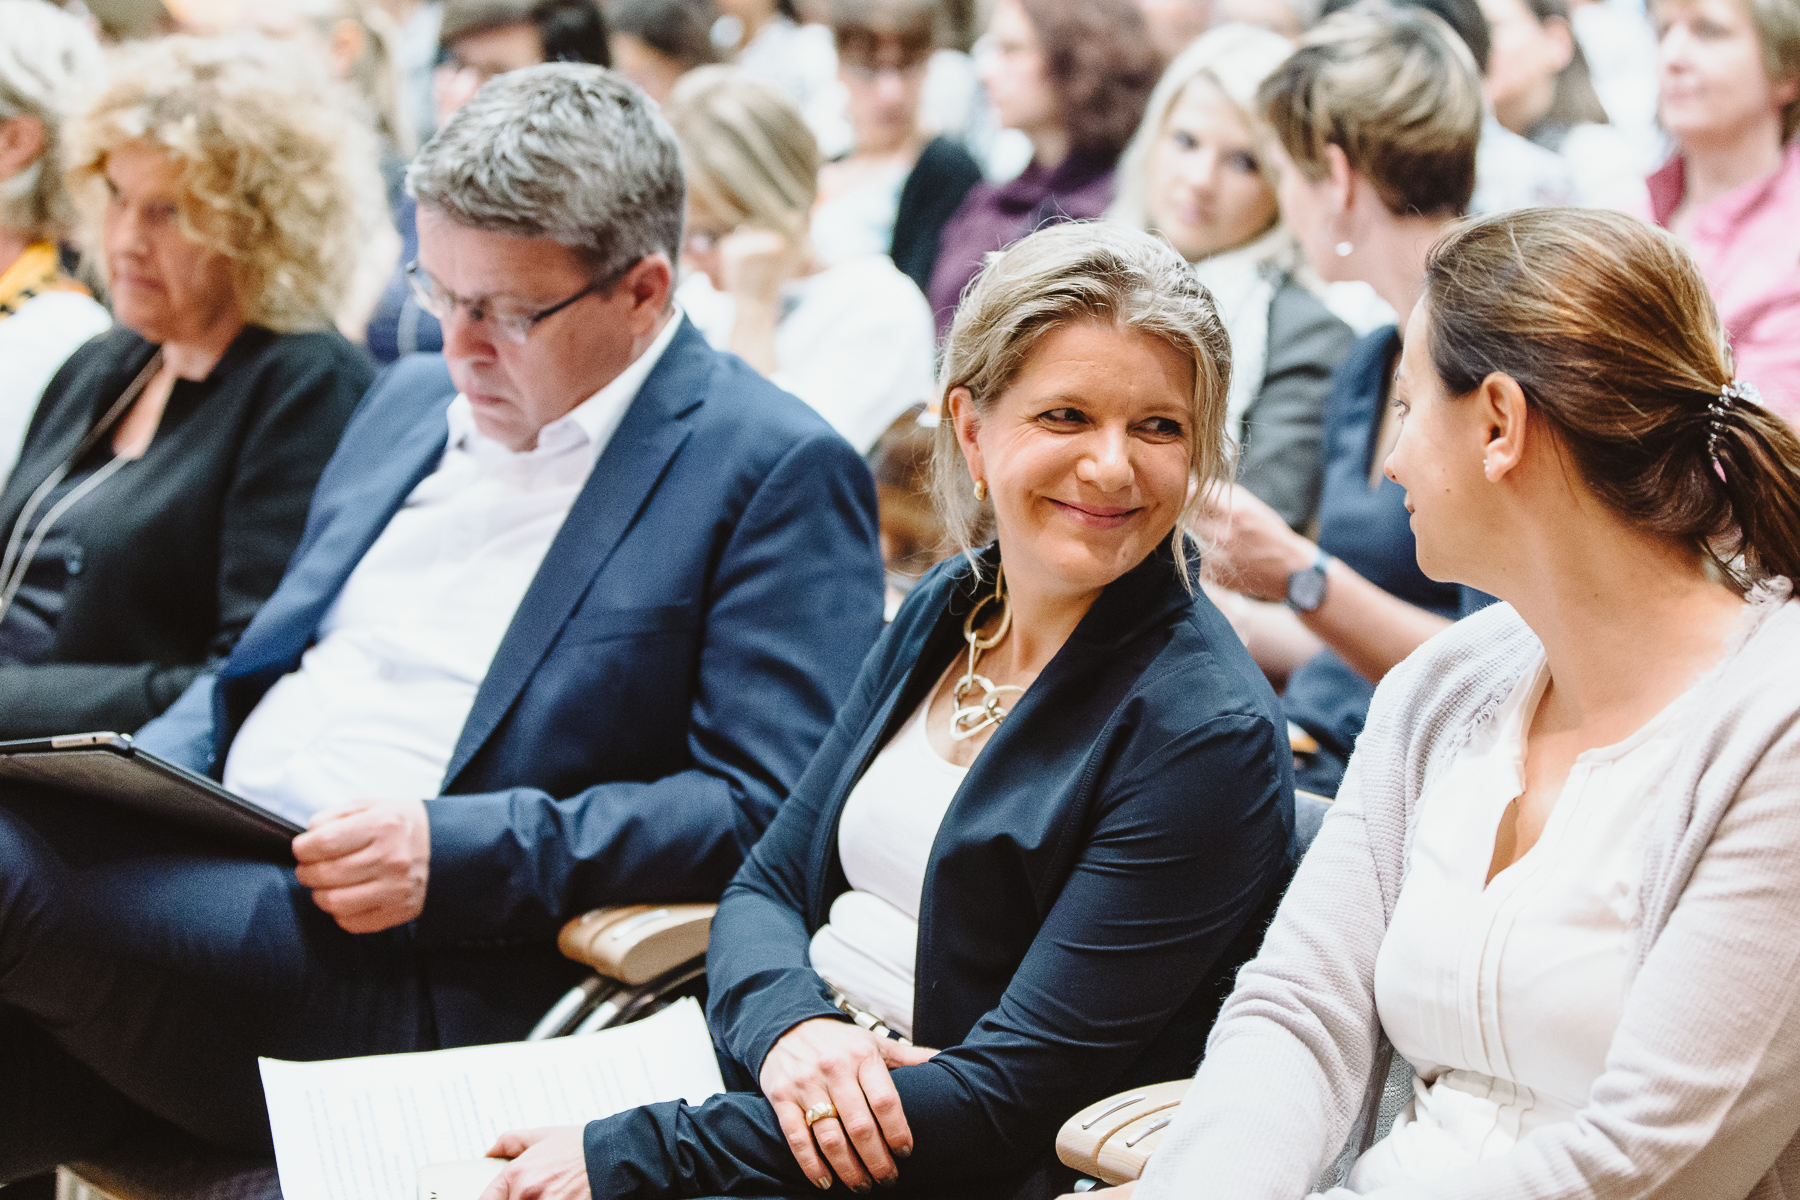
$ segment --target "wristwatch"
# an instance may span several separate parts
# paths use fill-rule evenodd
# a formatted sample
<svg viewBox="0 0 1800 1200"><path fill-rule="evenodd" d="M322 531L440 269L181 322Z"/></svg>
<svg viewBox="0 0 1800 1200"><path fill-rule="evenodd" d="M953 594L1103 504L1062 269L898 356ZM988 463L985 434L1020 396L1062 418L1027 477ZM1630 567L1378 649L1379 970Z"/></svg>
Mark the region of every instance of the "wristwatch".
<svg viewBox="0 0 1800 1200"><path fill-rule="evenodd" d="M1331 559L1321 548L1313 564L1290 574L1287 581L1285 604L1296 613L1308 613L1318 609L1325 599L1327 587L1327 570Z"/></svg>

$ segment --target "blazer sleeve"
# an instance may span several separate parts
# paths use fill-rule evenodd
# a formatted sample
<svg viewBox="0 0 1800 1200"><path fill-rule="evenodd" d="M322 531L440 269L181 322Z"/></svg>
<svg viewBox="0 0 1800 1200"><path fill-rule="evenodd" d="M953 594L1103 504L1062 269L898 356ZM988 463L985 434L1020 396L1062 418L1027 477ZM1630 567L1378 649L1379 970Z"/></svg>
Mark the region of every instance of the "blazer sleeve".
<svg viewBox="0 0 1800 1200"><path fill-rule="evenodd" d="M760 483L729 538L712 581L688 732L692 767L650 782L607 782L563 798L530 787L429 801L432 876L417 932L425 944L549 938L574 913L603 904L713 899L721 893L814 755L880 629L883 595L872 480L854 452L834 434L820 433L792 448Z"/></svg>
<svg viewBox="0 0 1800 1200"><path fill-rule="evenodd" d="M1350 329L1303 287L1290 281L1278 290L1270 304L1265 375L1260 390L1245 415L1246 437L1238 474L1241 484L1275 509L1290 526L1302 529L1316 516L1323 476L1323 419L1334 372L1356 341Z"/></svg>
<svg viewBox="0 0 1800 1200"><path fill-rule="evenodd" d="M1069 1110L1103 1094L1161 1032L1284 877L1288 849L1277 733L1266 718L1221 714L1143 756L1106 789L1078 860L998 1006L978 1022L968 1038L923 1064L895 1070L892 1076L915 1137L915 1151L902 1165L896 1194L931 1195L1014 1176L1041 1158ZM591 1188L596 1200L802 1191L807 1188L767 1101L755 1093L726 1093L693 1108L676 1102L642 1107L587 1126L585 1143Z"/></svg>
<svg viewBox="0 0 1800 1200"><path fill-rule="evenodd" d="M251 387L267 390L240 440L220 509L219 571L215 582L218 619L208 647L209 660L223 660L263 602L275 589L300 538L313 489L373 373L356 353L345 343L339 352L314 351L280 357ZM136 729L171 705L206 668L204 664L51 662L0 667L0 714L20 714L30 728L10 729L0 721L0 736L21 736L50 730Z"/></svg>

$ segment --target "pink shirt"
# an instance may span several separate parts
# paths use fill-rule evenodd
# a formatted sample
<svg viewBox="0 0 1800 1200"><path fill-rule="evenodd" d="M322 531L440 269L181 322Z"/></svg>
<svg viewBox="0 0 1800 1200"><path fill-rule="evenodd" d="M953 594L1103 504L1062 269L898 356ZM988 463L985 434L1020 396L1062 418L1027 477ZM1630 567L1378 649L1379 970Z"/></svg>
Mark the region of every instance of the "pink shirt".
<svg viewBox="0 0 1800 1200"><path fill-rule="evenodd" d="M1708 285L1735 350L1738 376L1759 388L1768 407L1800 426L1800 141L1786 146L1781 165L1773 174L1742 185L1700 210L1691 225L1688 244ZM1647 179L1652 220L1666 228L1685 191L1685 160L1678 154Z"/></svg>

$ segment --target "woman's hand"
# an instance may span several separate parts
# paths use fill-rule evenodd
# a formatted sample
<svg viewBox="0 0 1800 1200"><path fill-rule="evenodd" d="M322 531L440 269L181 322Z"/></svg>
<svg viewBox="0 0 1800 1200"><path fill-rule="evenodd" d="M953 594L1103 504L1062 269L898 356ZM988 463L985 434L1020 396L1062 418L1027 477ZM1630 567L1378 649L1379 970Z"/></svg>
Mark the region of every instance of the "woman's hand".
<svg viewBox="0 0 1800 1200"><path fill-rule="evenodd" d="M782 286L797 275L799 268L799 251L793 240L774 230L744 225L727 236L719 244L723 278L727 291L742 305L748 303L763 306L778 306Z"/></svg>
<svg viewBox="0 0 1800 1200"><path fill-rule="evenodd" d="M1203 548L1203 563L1209 576L1224 586L1258 600L1276 602L1286 599L1288 576L1315 563L1318 551L1313 543L1293 532L1272 508L1241 486L1214 484L1203 497L1191 525Z"/></svg>
<svg viewBox="0 0 1800 1200"><path fill-rule="evenodd" d="M833 1018L816 1018L799 1023L781 1037L766 1057L759 1076L762 1091L774 1108L789 1145L805 1175L821 1189L829 1189L833 1173L855 1192L867 1191L875 1181L890 1186L899 1178L895 1160L911 1154L914 1143L888 1069L925 1062L937 1052L875 1035L851 1023ZM838 1113L807 1127L806 1110L828 1100Z"/></svg>
<svg viewBox="0 0 1800 1200"><path fill-rule="evenodd" d="M502 1135L488 1153L488 1157L509 1158L513 1160L481 1195L480 1200L590 1200L591 1193L585 1159L583 1127L571 1126L510 1132Z"/></svg>

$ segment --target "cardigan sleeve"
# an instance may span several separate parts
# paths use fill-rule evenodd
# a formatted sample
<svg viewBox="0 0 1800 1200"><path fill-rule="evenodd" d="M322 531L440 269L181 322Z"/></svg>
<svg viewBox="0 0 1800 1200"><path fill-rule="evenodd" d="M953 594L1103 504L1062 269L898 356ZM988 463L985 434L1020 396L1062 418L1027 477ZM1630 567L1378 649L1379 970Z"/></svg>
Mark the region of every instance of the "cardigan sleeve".
<svg viewBox="0 0 1800 1200"><path fill-rule="evenodd" d="M300 537L312 489L373 373L359 353L337 339L295 338L286 351L264 360L256 377L243 385L261 391L235 452L219 514L218 574L213 582L218 617L206 651L210 659L222 659L279 580ZM93 729L134 730L169 707L204 670L204 663L51 661L0 666L0 738Z"/></svg>
<svg viewBox="0 0 1800 1200"><path fill-rule="evenodd" d="M1211 972L1286 875L1287 837L1279 738L1265 717L1223 713L1149 748L1105 787L1073 868L997 1007L980 1019L964 1042L892 1075L915 1139L915 1151L901 1166L896 1195L932 1195L1015 1176L1042 1156L1067 1112L1099 1096L1135 1062ZM676 1103L647 1106L589 1125L586 1140L590 1184L597 1200L685 1195L756 1194L807 1188L770 1107L758 1093L720 1095L695 1108Z"/></svg>

